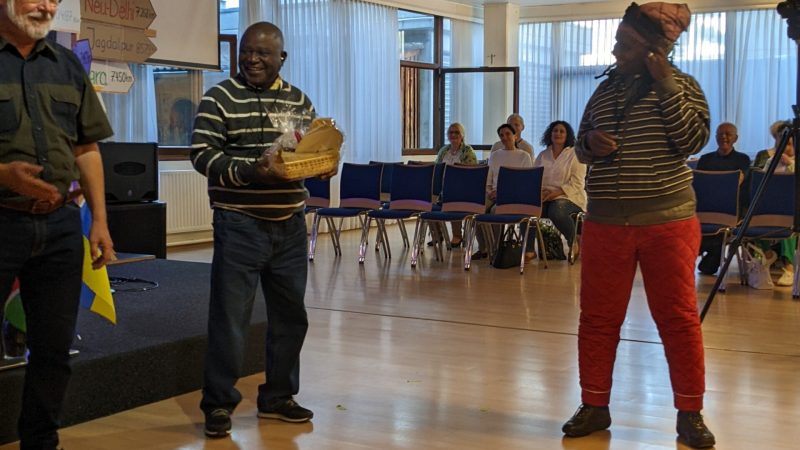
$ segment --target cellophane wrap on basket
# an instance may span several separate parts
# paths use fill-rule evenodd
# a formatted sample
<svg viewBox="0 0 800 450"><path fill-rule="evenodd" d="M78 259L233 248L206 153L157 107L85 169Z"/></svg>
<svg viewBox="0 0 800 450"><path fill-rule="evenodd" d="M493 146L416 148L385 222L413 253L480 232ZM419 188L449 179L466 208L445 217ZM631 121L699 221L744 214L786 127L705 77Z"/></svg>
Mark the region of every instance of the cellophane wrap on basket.
<svg viewBox="0 0 800 450"><path fill-rule="evenodd" d="M279 156L284 163L287 177L291 179L306 178L333 173L338 167L341 147L344 139L341 131L337 129L333 120L329 118L317 118L312 121L310 126L305 134L298 133L296 129L285 131L277 141Z"/></svg>

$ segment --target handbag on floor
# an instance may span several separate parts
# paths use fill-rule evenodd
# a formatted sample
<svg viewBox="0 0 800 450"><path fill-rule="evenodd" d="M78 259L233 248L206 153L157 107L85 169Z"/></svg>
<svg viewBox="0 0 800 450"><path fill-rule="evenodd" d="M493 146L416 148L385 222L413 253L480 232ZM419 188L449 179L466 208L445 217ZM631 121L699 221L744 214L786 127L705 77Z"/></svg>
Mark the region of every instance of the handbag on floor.
<svg viewBox="0 0 800 450"><path fill-rule="evenodd" d="M522 245L520 240L516 239L514 234L513 227L509 227L505 234L504 239L500 242L492 259L491 264L494 268L505 269L520 266L522 255Z"/></svg>
<svg viewBox="0 0 800 450"><path fill-rule="evenodd" d="M748 285L755 289L761 289L765 290L775 288L771 277L770 270L771 262L766 257L762 249L753 244L749 243L743 248L743 254L746 270L746 277Z"/></svg>

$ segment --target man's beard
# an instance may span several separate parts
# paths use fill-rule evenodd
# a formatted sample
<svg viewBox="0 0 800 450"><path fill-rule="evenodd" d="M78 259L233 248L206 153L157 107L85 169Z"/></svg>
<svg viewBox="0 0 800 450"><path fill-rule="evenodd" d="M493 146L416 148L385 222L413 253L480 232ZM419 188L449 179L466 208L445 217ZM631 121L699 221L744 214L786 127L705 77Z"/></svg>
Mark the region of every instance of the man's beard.
<svg viewBox="0 0 800 450"><path fill-rule="evenodd" d="M8 0L6 5L7 11L6 11L10 21L32 39L38 40L44 38L49 32L52 25L53 15L48 12L44 12L38 11L30 13L24 16L19 14L15 11L15 0ZM39 19L46 19L46 22L40 22Z"/></svg>

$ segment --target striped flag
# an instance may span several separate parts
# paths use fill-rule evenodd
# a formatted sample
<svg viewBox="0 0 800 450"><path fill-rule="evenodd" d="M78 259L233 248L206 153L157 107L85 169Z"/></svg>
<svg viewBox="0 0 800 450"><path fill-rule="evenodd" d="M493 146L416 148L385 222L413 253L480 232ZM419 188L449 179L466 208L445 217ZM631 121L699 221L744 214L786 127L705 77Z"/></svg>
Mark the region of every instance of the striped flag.
<svg viewBox="0 0 800 450"><path fill-rule="evenodd" d="M83 276L83 280L80 298L80 302L81 306L100 315L116 325L116 313L112 296L108 274L105 266L95 271L92 267L92 256L90 253L89 232L91 228L92 220L91 212L85 200L81 197L79 204L81 208L82 229L84 249Z"/></svg>
<svg viewBox="0 0 800 450"><path fill-rule="evenodd" d="M26 332L26 327L25 316L20 296L19 280L15 279L10 292L4 303L4 319L22 332Z"/></svg>

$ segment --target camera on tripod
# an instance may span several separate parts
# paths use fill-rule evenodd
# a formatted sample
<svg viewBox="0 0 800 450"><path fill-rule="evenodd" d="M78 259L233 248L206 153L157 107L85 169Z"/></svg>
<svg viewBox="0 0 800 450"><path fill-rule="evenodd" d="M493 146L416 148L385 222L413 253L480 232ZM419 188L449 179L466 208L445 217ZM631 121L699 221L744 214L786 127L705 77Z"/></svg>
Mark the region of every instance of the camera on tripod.
<svg viewBox="0 0 800 450"><path fill-rule="evenodd" d="M795 40L800 40L800 0L787 0L777 4L777 11L780 15L782 17L788 21L788 28L787 33L789 38Z"/></svg>

